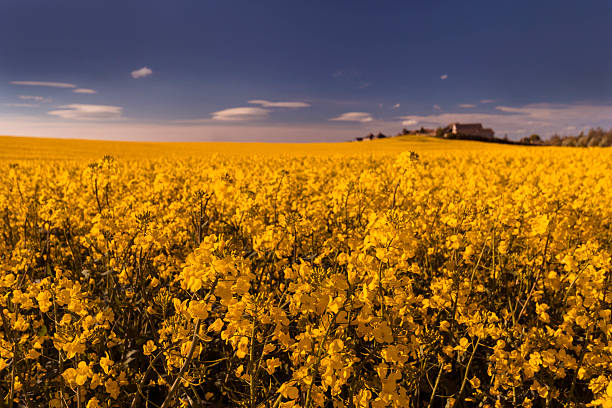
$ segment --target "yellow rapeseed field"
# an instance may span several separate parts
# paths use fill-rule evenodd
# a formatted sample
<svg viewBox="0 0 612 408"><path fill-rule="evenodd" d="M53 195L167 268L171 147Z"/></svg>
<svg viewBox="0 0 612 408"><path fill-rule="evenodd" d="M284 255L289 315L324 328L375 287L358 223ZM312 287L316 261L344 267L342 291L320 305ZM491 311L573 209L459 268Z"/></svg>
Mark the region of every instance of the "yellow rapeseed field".
<svg viewBox="0 0 612 408"><path fill-rule="evenodd" d="M4 138L0 139L0 405L18 407L360 407L612 407L612 150L518 147L411 137L356 143L295 145L239 144L163 144Z"/></svg>
<svg viewBox="0 0 612 408"><path fill-rule="evenodd" d="M117 159L183 158L188 157L200 158L218 154L231 157L248 155L269 156L301 156L308 155L323 156L357 154L373 154L396 153L408 150L421 151L448 151L482 149L482 143L467 141L447 141L429 137L419 136L400 137L382 140L347 143L234 143L230 142L194 143L166 143L120 142L93 140L73 140L30 138L23 138L0 136L0 160L98 160L104 155L111 155ZM509 149L504 145L488 145L488 149Z"/></svg>

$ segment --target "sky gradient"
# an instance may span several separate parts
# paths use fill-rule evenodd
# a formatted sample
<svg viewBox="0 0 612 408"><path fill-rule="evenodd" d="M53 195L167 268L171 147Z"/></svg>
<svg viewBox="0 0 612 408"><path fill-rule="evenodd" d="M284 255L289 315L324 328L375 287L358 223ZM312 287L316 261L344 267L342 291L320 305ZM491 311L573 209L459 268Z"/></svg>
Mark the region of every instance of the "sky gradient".
<svg viewBox="0 0 612 408"><path fill-rule="evenodd" d="M133 140L340 141L379 131L394 134L403 128L434 127L454 122L479 122L514 139L533 133L549 136L553 133L572 134L593 126L612 127L612 6L608 0L513 2L467 1L303 1L89 0L3 0L0 4L0 134L31 136Z"/></svg>

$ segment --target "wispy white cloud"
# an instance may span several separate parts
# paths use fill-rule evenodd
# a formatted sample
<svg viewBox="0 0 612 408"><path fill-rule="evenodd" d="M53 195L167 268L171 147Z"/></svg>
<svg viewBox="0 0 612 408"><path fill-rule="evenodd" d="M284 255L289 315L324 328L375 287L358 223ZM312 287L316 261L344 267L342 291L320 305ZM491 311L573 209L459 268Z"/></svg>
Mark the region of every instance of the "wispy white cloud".
<svg viewBox="0 0 612 408"><path fill-rule="evenodd" d="M47 113L50 115L57 116L64 119L83 120L100 120L117 119L121 117L122 107L117 106L101 105L77 104L66 105L58 106L59 109L50 111Z"/></svg>
<svg viewBox="0 0 612 408"><path fill-rule="evenodd" d="M459 104L458 106L461 108L474 108L477 106L473 104Z"/></svg>
<svg viewBox="0 0 612 408"><path fill-rule="evenodd" d="M69 83L57 82L35 81L12 81L9 83L14 85L35 86L54 87L59 88L76 88L76 85Z"/></svg>
<svg viewBox="0 0 612 408"><path fill-rule="evenodd" d="M438 104L434 104L433 107L433 109L437 110L441 110L441 108Z"/></svg>
<svg viewBox="0 0 612 408"><path fill-rule="evenodd" d="M30 100L40 102L45 101L45 98L41 96L22 95L19 95L18 98L24 100Z"/></svg>
<svg viewBox="0 0 612 408"><path fill-rule="evenodd" d="M394 106L391 108L396 109L400 108L400 104L398 103L394 105L392 105Z"/></svg>
<svg viewBox="0 0 612 408"><path fill-rule="evenodd" d="M85 94L95 94L98 92L94 90L86 88L79 88L73 90L74 93Z"/></svg>
<svg viewBox="0 0 612 408"><path fill-rule="evenodd" d="M499 111L524 117L529 121L540 122L546 121L551 122L567 122L567 125L581 126L571 122L581 122L585 124L593 123L595 127L599 122L606 121L612 122L612 106L608 105L571 104L554 104L540 103L538 104L530 104L520 107L498 106L495 108Z"/></svg>
<svg viewBox="0 0 612 408"><path fill-rule="evenodd" d="M404 120L402 123L403 126L410 126L415 125L419 122L413 119L407 119L409 120Z"/></svg>
<svg viewBox="0 0 612 408"><path fill-rule="evenodd" d="M364 123L373 121L374 119L370 113L364 112L348 112L340 115L336 117L330 119L330 121L340 121L355 122L359 122Z"/></svg>
<svg viewBox="0 0 612 408"><path fill-rule="evenodd" d="M231 108L219 111L212 113L212 119L218 121L240 121L259 120L267 118L269 114L270 110L257 107L239 107L235 108Z"/></svg>
<svg viewBox="0 0 612 408"><path fill-rule="evenodd" d="M23 108L30 108L36 107L40 106L36 104L24 103L5 103L1 105L8 107Z"/></svg>
<svg viewBox="0 0 612 408"><path fill-rule="evenodd" d="M495 100L491 99L484 99L480 100L480 103L483 104L487 104L495 102Z"/></svg>
<svg viewBox="0 0 612 408"><path fill-rule="evenodd" d="M448 78L448 74L444 74L440 76L441 81L442 80L446 80Z"/></svg>
<svg viewBox="0 0 612 408"><path fill-rule="evenodd" d="M480 113L476 112L464 113L439 113L431 115L410 115L398 117L405 122L414 121L421 126L428 127L444 126L450 123L457 122L463 123L478 122L487 127L491 127L495 130L497 135L523 136L527 133L537 133L544 136L548 136L554 133L563 133L574 132L592 127L600 126L606 128L612 127L612 105L572 104L542 104L530 104L518 107L504 106L496 106L497 113Z"/></svg>
<svg viewBox="0 0 612 408"><path fill-rule="evenodd" d="M275 102L264 100L249 100L248 103L250 104L254 104L269 108L306 108L312 106L308 103L302 102Z"/></svg>
<svg viewBox="0 0 612 408"><path fill-rule="evenodd" d="M132 78L137 79L146 77L153 74L153 71L149 68L145 66L139 69L132 71L131 74Z"/></svg>

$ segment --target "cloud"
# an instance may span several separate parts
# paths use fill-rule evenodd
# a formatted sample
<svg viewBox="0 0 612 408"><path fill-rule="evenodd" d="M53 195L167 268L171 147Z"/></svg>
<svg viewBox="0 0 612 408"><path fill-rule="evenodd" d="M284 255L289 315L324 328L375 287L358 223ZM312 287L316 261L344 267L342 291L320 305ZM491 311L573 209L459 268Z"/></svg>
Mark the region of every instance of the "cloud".
<svg viewBox="0 0 612 408"><path fill-rule="evenodd" d="M480 100L480 103L483 104L487 104L495 102L495 100L491 99L484 99Z"/></svg>
<svg viewBox="0 0 612 408"><path fill-rule="evenodd" d="M448 74L444 74L440 76L441 81L442 80L446 80L448 78Z"/></svg>
<svg viewBox="0 0 612 408"><path fill-rule="evenodd" d="M458 106L461 108L474 108L477 106L473 104L459 104Z"/></svg>
<svg viewBox="0 0 612 408"><path fill-rule="evenodd" d="M98 92L92 89L83 88L79 88L73 90L74 93L87 94L95 94Z"/></svg>
<svg viewBox="0 0 612 408"><path fill-rule="evenodd" d="M61 105L58 110L53 110L48 112L49 115L57 116L64 119L85 120L99 120L118 119L121 115L122 107L117 106L101 105L77 104Z"/></svg>
<svg viewBox="0 0 612 408"><path fill-rule="evenodd" d="M415 125L419 122L413 119L408 119L410 120L404 120L402 123L403 126L410 126Z"/></svg>
<svg viewBox="0 0 612 408"><path fill-rule="evenodd" d="M530 104L520 107L497 106L496 109L502 112L522 117L526 120L535 123L547 122L552 124L566 122L565 126L577 126L580 128L591 123L593 127L599 123L608 121L612 122L612 106L608 105L568 104L554 104L541 103L537 104Z"/></svg>
<svg viewBox="0 0 612 408"><path fill-rule="evenodd" d="M355 122L359 122L363 123L370 122L374 120L370 113L362 112L348 112L340 115L340 116L330 119L330 121L340 121Z"/></svg>
<svg viewBox="0 0 612 408"><path fill-rule="evenodd" d="M3 106L9 107L24 108L28 108L36 107L40 106L36 104L24 103L4 103Z"/></svg>
<svg viewBox="0 0 612 408"><path fill-rule="evenodd" d="M143 78L153 74L153 71L149 68L145 66L139 69L135 70L131 72L131 76L135 79Z"/></svg>
<svg viewBox="0 0 612 408"><path fill-rule="evenodd" d="M45 98L41 96L20 95L19 95L18 98L24 100L31 100L39 102L45 101Z"/></svg>
<svg viewBox="0 0 612 408"><path fill-rule="evenodd" d="M400 108L400 104L398 103L394 105L392 105L394 106L391 108L396 109Z"/></svg>
<svg viewBox="0 0 612 408"><path fill-rule="evenodd" d="M56 82L34 81L12 81L9 83L14 85L35 86L43 86L47 87L66 88L76 88L76 85L68 83Z"/></svg>
<svg viewBox="0 0 612 408"><path fill-rule="evenodd" d="M433 109L437 110L441 110L441 108L438 104L434 104L433 107Z"/></svg>
<svg viewBox="0 0 612 408"><path fill-rule="evenodd" d="M235 108L231 108L219 111L212 113L212 119L218 121L238 121L259 120L267 118L269 114L270 110L257 107L239 107Z"/></svg>
<svg viewBox="0 0 612 408"><path fill-rule="evenodd" d="M277 107L278 108L304 108L312 106L308 103L302 102L273 102L265 100L249 100L248 103L251 104L262 105L260 106L271 108Z"/></svg>
<svg viewBox="0 0 612 408"><path fill-rule="evenodd" d="M415 121L420 125L426 127L444 126L452 122L467 123L475 122L481 123L486 127L492 127L498 136L506 134L517 137L532 133L537 133L544 136L549 136L554 133L568 133L568 126L577 131L599 126L606 128L612 127L612 105L572 104L554 104L540 103L516 107L506 106L496 106L497 113L480 113L476 112L464 113L439 113L431 115L410 115L398 117L404 121Z"/></svg>

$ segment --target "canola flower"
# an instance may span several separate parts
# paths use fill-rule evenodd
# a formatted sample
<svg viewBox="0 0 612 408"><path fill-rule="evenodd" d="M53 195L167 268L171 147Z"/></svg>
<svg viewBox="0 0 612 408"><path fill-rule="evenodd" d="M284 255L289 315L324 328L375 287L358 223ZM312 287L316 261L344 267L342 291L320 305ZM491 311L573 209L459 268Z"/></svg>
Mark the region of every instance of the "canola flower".
<svg viewBox="0 0 612 408"><path fill-rule="evenodd" d="M612 406L611 246L612 242L612 154L607 150L538 149L512 148L493 151L476 149L368 154L268 156L264 159L219 154L198 158L115 159L110 155L95 161L0 161L0 397L6 406L97 407L133 406L362 407L479 406L483 407Z"/></svg>

